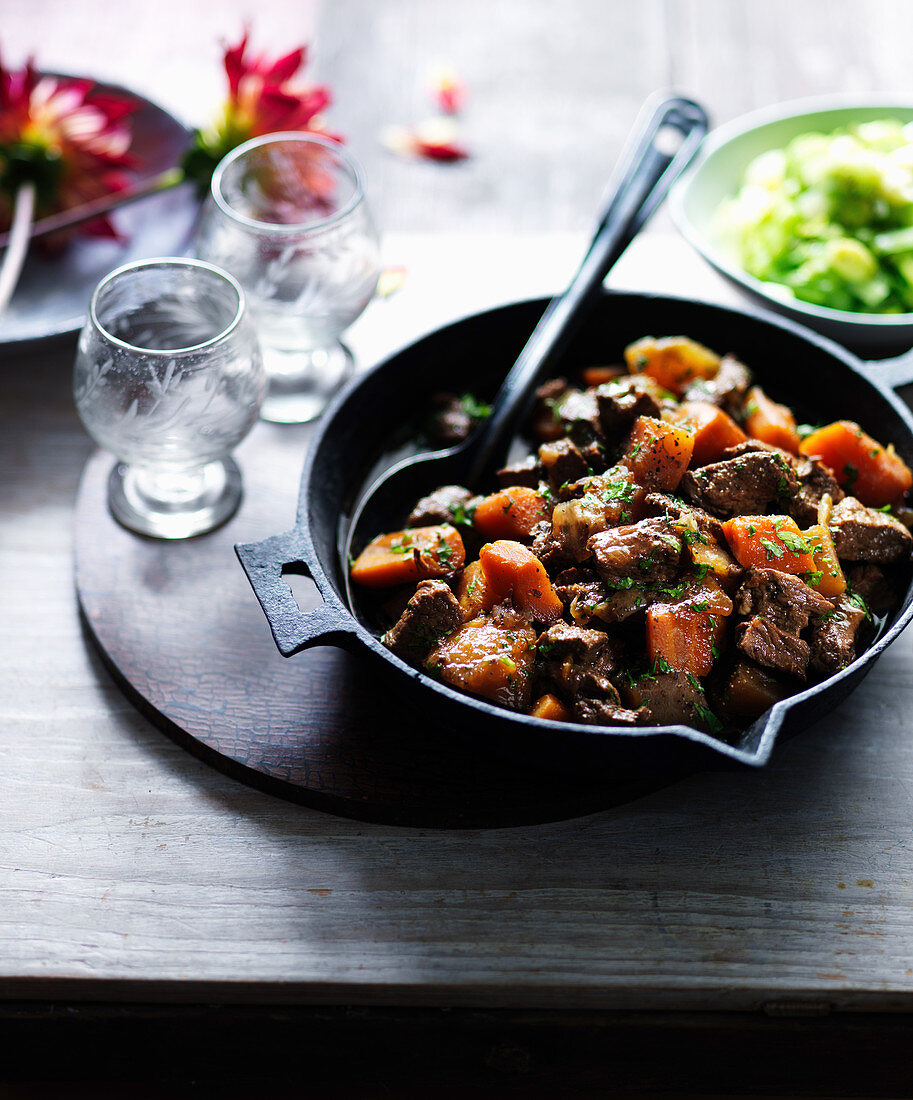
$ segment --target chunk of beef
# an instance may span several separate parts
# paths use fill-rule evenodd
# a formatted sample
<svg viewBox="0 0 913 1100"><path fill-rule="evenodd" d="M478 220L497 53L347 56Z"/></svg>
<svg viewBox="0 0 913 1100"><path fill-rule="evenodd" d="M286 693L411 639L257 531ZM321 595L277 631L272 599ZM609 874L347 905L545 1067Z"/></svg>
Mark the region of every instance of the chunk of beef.
<svg viewBox="0 0 913 1100"><path fill-rule="evenodd" d="M531 455L520 462L511 464L497 471L497 476L500 486L504 488L516 486L522 486L537 489L540 481L545 475L536 455Z"/></svg>
<svg viewBox="0 0 913 1100"><path fill-rule="evenodd" d="M575 719L582 723L592 725L649 725L651 721L651 714L644 706L635 710L622 706L617 691L611 683L604 677L589 672L582 675L578 694L574 697L572 709Z"/></svg>
<svg viewBox="0 0 913 1100"><path fill-rule="evenodd" d="M728 459L761 452L780 456L791 468L799 484L799 488L787 505L788 512L803 528L817 523L818 507L824 494L829 494L834 504L844 498L844 493L827 466L815 458L803 455L796 456L782 449L755 439L750 439L723 450L723 458Z"/></svg>
<svg viewBox="0 0 913 1100"><path fill-rule="evenodd" d="M810 663L812 668L826 675L831 675L847 666L855 659L857 651L856 645L859 632L867 617L866 612L851 597L841 594L833 598L833 610L812 620L809 636L811 655Z"/></svg>
<svg viewBox="0 0 913 1100"><path fill-rule="evenodd" d="M453 523L460 515L467 517L467 506L474 496L469 490L457 485L447 485L439 488L417 502L408 519L407 526L413 527L435 525L443 523Z"/></svg>
<svg viewBox="0 0 913 1100"><path fill-rule="evenodd" d="M728 516L739 514L762 514L771 503L790 500L799 490L799 482L789 463L777 454L764 451L753 451L743 455L708 465L685 473L678 488L687 499L716 514Z"/></svg>
<svg viewBox="0 0 913 1100"><path fill-rule="evenodd" d="M433 446L444 447L451 446L464 441L470 435L475 423L466 404L459 396L449 393L438 393L431 397L431 412L426 423L426 433Z"/></svg>
<svg viewBox="0 0 913 1100"><path fill-rule="evenodd" d="M851 566L844 570L849 590L862 598L870 611L877 615L883 615L893 606L897 597L880 568L871 564L860 564Z"/></svg>
<svg viewBox="0 0 913 1100"><path fill-rule="evenodd" d="M595 468L605 465L602 449L605 441L602 433L595 390L569 390L555 406L565 434L577 445L590 467Z"/></svg>
<svg viewBox="0 0 913 1100"><path fill-rule="evenodd" d="M867 507L852 496L847 496L836 505L831 516L830 527L838 557L844 560L886 564L909 559L913 550L913 537L904 525L892 516Z"/></svg>
<svg viewBox="0 0 913 1100"><path fill-rule="evenodd" d="M806 672L810 653L808 644L798 636L784 630L771 621L756 616L748 621L736 625L735 642L738 649L758 664L786 673L802 681L806 680Z"/></svg>
<svg viewBox="0 0 913 1100"><path fill-rule="evenodd" d="M638 416L660 418L661 406L642 379L635 377L626 377L599 386L595 392L601 428L603 433L611 439L627 431Z"/></svg>
<svg viewBox="0 0 913 1100"><path fill-rule="evenodd" d="M786 632L796 634L805 629L811 616L824 614L832 609L833 605L796 576L768 568L751 568L735 596L735 611L744 618L756 616L774 624Z"/></svg>
<svg viewBox="0 0 913 1100"><path fill-rule="evenodd" d="M630 581L655 584L671 578L678 571L683 541L675 532L668 521L662 518L653 518L594 534L589 540L587 546L594 558L597 571L608 586L615 587Z"/></svg>
<svg viewBox="0 0 913 1100"><path fill-rule="evenodd" d="M535 399L528 423L528 429L531 436L538 441L555 440L561 438L564 434L558 409L562 397L568 390L568 384L565 378L557 378L546 381L535 390Z"/></svg>
<svg viewBox="0 0 913 1100"><path fill-rule="evenodd" d="M554 581L554 589L566 608L570 608L575 598L580 597L586 602L594 604L600 602L606 598L607 590L596 574L591 568L575 566L564 570L557 574Z"/></svg>
<svg viewBox="0 0 913 1100"><path fill-rule="evenodd" d="M532 542L530 547L531 551L545 567L549 575L573 565L577 560L567 542L560 534L553 531L553 524L551 520L543 520L538 523L534 529Z"/></svg>
<svg viewBox="0 0 913 1100"><path fill-rule="evenodd" d="M602 631L585 629L560 622L554 624L538 638L537 645L542 674L570 701L575 720L590 724L643 724L647 715L622 707L618 692L609 676L618 664L618 646Z"/></svg>
<svg viewBox="0 0 913 1100"><path fill-rule="evenodd" d="M656 599L656 593L642 585L635 585L622 589L609 589L604 600L592 605L592 615L607 624L611 625L623 622L646 609ZM590 604L583 605L579 602L575 605L578 613L590 613Z"/></svg>
<svg viewBox="0 0 913 1100"><path fill-rule="evenodd" d="M567 483L575 482L591 472L587 463L577 446L569 438L543 443L539 449L539 461L547 476L552 490L557 491Z"/></svg>
<svg viewBox="0 0 913 1100"><path fill-rule="evenodd" d="M795 469L800 485L797 495L789 502L788 511L796 520L800 527L807 527L817 523L819 506L825 494L829 495L834 505L841 501L845 494L827 467L817 459L803 456L795 461Z"/></svg>
<svg viewBox="0 0 913 1100"><path fill-rule="evenodd" d="M463 624L463 614L459 603L447 584L439 580L425 580L420 583L397 623L383 637L384 644L396 654L411 663L418 663L431 649Z"/></svg>
<svg viewBox="0 0 913 1100"><path fill-rule="evenodd" d="M705 693L699 681L694 677L682 672L671 671L648 675L623 688L624 701L631 707L645 707L649 713L652 725L670 725L683 724L711 732L719 731L721 724L709 707Z"/></svg>
<svg viewBox="0 0 913 1100"><path fill-rule="evenodd" d="M697 379L685 390L683 401L701 401L715 404L735 418L741 413L744 399L751 382L751 371L730 353L722 358L716 375L708 379Z"/></svg>
<svg viewBox="0 0 913 1100"><path fill-rule="evenodd" d="M743 456L752 453L766 453L778 455L793 467L796 461L796 456L781 448L754 438L750 438L726 448L721 452L721 459L729 459Z"/></svg>
<svg viewBox="0 0 913 1100"><path fill-rule="evenodd" d="M576 690L581 672L585 669L596 669L602 675L606 675L615 667L617 660L616 645L604 631L586 629L558 620L537 638L537 651L542 673L563 692L572 696Z"/></svg>
<svg viewBox="0 0 913 1100"><path fill-rule="evenodd" d="M723 523L716 517L696 506L687 504L683 499L667 494L654 492L646 495L644 503L649 509L677 520L693 519L697 528L704 537L719 542L724 542Z"/></svg>

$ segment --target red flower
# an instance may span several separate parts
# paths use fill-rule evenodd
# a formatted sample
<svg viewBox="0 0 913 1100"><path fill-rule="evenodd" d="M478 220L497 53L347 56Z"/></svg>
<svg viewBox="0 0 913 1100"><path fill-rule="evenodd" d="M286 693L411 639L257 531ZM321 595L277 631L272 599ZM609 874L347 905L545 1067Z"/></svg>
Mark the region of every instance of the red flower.
<svg viewBox="0 0 913 1100"><path fill-rule="evenodd" d="M466 96L466 89L456 72L452 68L439 66L432 70L430 82L430 88L432 96L437 106L445 115L458 115L463 108Z"/></svg>
<svg viewBox="0 0 913 1100"><path fill-rule="evenodd" d="M306 64L307 50L302 46L274 60L248 53L249 33L246 29L239 43L225 48L224 65L229 87L229 94L219 121L209 131L197 131L193 147L184 162L185 174L198 182L201 192L205 192L217 163L231 150L251 138L280 131L315 131L337 141L340 136L326 132L321 114L331 103L330 90L324 85L294 85L292 80Z"/></svg>
<svg viewBox="0 0 913 1100"><path fill-rule="evenodd" d="M466 159L470 156L468 149L462 144L455 121L446 117L435 117L410 128L401 126L386 127L381 133L381 143L391 151L403 156L446 162L454 162Z"/></svg>
<svg viewBox="0 0 913 1100"><path fill-rule="evenodd" d="M24 180L32 180L36 186L39 217L60 211L126 188L130 180L124 170L131 165L129 151L131 140L129 117L137 107L132 100L99 91L91 80L39 76L30 59L21 71L7 70L0 62L0 222L9 225L15 191ZM118 237L110 220L100 217L80 227L83 231L105 236Z"/></svg>

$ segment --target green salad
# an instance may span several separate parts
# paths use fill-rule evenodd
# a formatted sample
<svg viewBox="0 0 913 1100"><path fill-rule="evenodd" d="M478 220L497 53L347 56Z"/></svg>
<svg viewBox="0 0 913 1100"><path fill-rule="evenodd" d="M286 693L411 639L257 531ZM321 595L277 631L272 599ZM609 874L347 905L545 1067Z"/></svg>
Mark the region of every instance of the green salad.
<svg viewBox="0 0 913 1100"><path fill-rule="evenodd" d="M765 152L748 164L739 192L720 207L716 228L721 242L749 274L774 285L782 296L841 310L885 314L913 311L913 125L888 118L824 133L805 133L793 139L786 147Z"/></svg>

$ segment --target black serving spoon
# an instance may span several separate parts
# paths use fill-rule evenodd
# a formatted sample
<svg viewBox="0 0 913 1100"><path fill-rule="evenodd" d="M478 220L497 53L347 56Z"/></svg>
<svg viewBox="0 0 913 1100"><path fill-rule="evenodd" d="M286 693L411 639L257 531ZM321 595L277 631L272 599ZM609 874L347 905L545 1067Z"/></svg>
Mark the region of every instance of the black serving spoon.
<svg viewBox="0 0 913 1100"><path fill-rule="evenodd" d="M356 608L347 564L373 537L389 529L411 510L416 500L442 484L458 484L477 488L502 458L529 407L535 387L548 372L553 371L594 301L599 297L605 276L663 199L696 152L709 127L707 117L701 106L680 96L646 104L614 176L610 197L603 210L594 238L567 290L551 301L493 401L491 415L466 441L448 449L414 455L395 464L378 477L363 494L352 513L342 559L349 608Z"/></svg>

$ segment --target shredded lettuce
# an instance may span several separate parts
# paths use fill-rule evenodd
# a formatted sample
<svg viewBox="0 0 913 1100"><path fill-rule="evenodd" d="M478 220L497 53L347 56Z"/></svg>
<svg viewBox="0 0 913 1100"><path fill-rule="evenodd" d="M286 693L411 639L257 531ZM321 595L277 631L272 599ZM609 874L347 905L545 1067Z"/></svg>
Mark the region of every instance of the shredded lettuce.
<svg viewBox="0 0 913 1100"><path fill-rule="evenodd" d="M739 192L720 207L716 226L720 241L748 273L766 282L781 296L841 310L885 314L913 311L913 125L894 119L883 119L836 130L831 133L805 133L793 139L785 148L770 150L755 158L746 168Z"/></svg>

